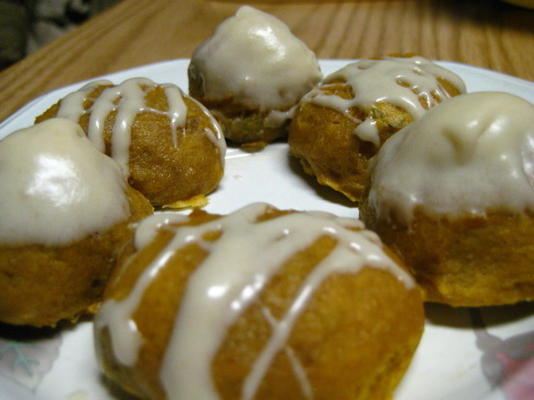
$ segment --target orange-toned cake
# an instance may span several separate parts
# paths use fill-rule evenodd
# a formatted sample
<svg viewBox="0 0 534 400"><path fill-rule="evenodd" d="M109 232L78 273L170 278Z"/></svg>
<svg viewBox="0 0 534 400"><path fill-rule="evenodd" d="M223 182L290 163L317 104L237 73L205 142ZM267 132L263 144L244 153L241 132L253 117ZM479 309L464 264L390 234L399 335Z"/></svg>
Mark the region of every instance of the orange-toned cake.
<svg viewBox="0 0 534 400"><path fill-rule="evenodd" d="M305 172L315 176L318 182L342 193L352 201L360 201L368 176L368 161L389 137L413 121L419 119L425 112L445 99L465 91L464 83L456 74L422 57L385 57L377 60L363 60L350 64L328 76L301 100L290 127L289 142L291 153L300 160Z"/></svg>
<svg viewBox="0 0 534 400"><path fill-rule="evenodd" d="M388 140L373 162L371 180L367 199L361 208L361 215L367 226L377 232L381 237L409 266L426 293L427 300L458 306L481 306L513 303L534 300L534 106L525 100L510 94L495 92L481 92L456 97L446 101Z"/></svg>
<svg viewBox="0 0 534 400"><path fill-rule="evenodd" d="M107 288L104 301L95 318L95 333L98 359L105 374L128 391L144 399L160 400L193 399L389 399L408 365L421 336L424 320L420 290L405 269L372 232L364 230L361 222L320 212L281 211L265 204L253 204L223 217L197 210L188 216L157 215L144 221L137 231L134 255L127 256Z"/></svg>
<svg viewBox="0 0 534 400"><path fill-rule="evenodd" d="M16 132L0 141L0 248L0 322L38 326L53 325L64 319L73 320L79 315L90 311L100 299L106 282L120 251L133 237L132 223L152 213L152 207L142 195L128 186L118 166L112 159L97 151L77 124L65 119L56 118Z"/></svg>
<svg viewBox="0 0 534 400"><path fill-rule="evenodd" d="M223 175L225 144L221 129L213 117L200 103L186 95L174 84L158 84L146 78L133 78L116 85L108 81L95 81L68 95L37 118L37 122L56 116L67 118L80 124L93 144L101 151L109 155L119 163L130 184L148 198L154 206L174 206L201 205L206 203L205 195L216 189Z"/></svg>
<svg viewBox="0 0 534 400"><path fill-rule="evenodd" d="M251 7L245 6L239 9L235 15L221 23L212 36L194 51L188 71L190 94L209 108L222 125L226 138L234 143L250 147L261 147L274 140L287 135L287 128L295 107L300 98L320 80L321 74L315 55L304 43L294 36L283 22L273 16Z"/></svg>

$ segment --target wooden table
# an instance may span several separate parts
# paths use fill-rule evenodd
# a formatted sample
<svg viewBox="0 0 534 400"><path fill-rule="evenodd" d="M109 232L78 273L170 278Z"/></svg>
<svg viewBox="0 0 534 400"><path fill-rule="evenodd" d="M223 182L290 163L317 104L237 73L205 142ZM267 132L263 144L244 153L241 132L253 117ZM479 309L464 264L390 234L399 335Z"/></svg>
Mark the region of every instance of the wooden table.
<svg viewBox="0 0 534 400"><path fill-rule="evenodd" d="M457 61L500 71L534 81L534 11L511 6L495 0L358 0L346 1L296 0L290 1L272 0L248 3L279 17L321 58L361 58L385 54L415 52L428 58ZM243 3L230 1L183 0L123 0L118 4L85 24L0 73L0 120L4 119L31 99L55 88L96 76L136 66L168 59L189 57L196 46L208 37L219 22L232 14Z"/></svg>

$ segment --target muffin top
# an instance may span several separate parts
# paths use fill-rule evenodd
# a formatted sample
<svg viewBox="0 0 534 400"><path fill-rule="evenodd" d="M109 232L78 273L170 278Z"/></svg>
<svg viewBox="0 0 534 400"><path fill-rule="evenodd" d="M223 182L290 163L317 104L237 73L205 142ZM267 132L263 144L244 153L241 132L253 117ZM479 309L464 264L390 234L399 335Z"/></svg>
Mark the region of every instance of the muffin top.
<svg viewBox="0 0 534 400"><path fill-rule="evenodd" d="M0 243L10 245L39 244L48 246L67 244L103 230L128 217L129 211L125 180L118 166L112 159L98 151L87 138L79 125L66 119L55 118L13 133L0 142L0 222Z"/></svg>
<svg viewBox="0 0 534 400"><path fill-rule="evenodd" d="M278 321L273 321L272 336L250 371L243 387L244 398L252 398L275 355L285 344L297 319L316 290L330 274L358 273L364 266L389 271L408 289L414 288L414 282L407 272L385 253L379 238L374 233L364 230L362 222L352 219L340 218L328 213L279 211L266 204L257 202L226 216L213 216L205 223L188 225L188 216L162 214L144 220L137 231L135 247L143 249L151 243L158 230L172 233L171 238L150 262L137 280L127 297L120 300L107 299L97 315L97 327L109 329L115 357L122 365L135 366L142 340L132 318L148 287L177 251L191 245L197 245L207 253L206 257L189 277L166 351L160 375L168 398L192 398L217 399L210 365L229 328L246 309L255 301L269 281L291 257L313 245L319 238L326 236L334 240L334 246L306 277L285 315ZM176 368L176 365L187 365L188 369ZM138 253L141 260L148 253Z"/></svg>
<svg viewBox="0 0 534 400"><path fill-rule="evenodd" d="M511 94L496 92L479 92L451 98L428 112L425 116L398 132L385 143L374 160L368 203L370 208L383 217L394 213L404 221L409 221L416 206L422 206L426 211L440 215L484 214L488 209L493 208L521 212L534 209L534 106L525 100Z"/></svg>
<svg viewBox="0 0 534 400"><path fill-rule="evenodd" d="M331 74L324 79L319 87L328 87L328 85L345 84L350 86L353 97L346 99L325 93L318 87L305 96L305 100L335 109L351 118L355 118L350 113L351 107L357 107L366 113L366 119L356 121L358 125L354 133L362 139L374 143L378 146L380 141L375 119L371 110L376 103L385 102L394 105L410 114L413 120L420 118L426 111L445 99L457 94L465 92L465 85L460 77L454 73L422 57L385 57L380 59L362 60L350 64Z"/></svg>
<svg viewBox="0 0 534 400"><path fill-rule="evenodd" d="M168 119L172 137L172 143L176 148L179 144L179 132L185 128L188 112L183 93L179 87L171 83L159 84L147 78L136 77L128 79L116 85L106 80L100 80L89 83L78 90L69 94L60 101L57 116L77 122L83 114L90 114L87 130L87 135L99 151L106 152L105 133L106 120L114 113L114 117L111 135L111 147L110 154L113 159L118 162L125 175L129 175L130 146L132 139L132 132L137 116L142 113L152 113L163 116ZM207 129L203 131L218 148L223 160L226 148L222 132L214 119L201 104L198 105L212 121L213 130ZM164 105L151 105L147 95L156 89L162 89L164 96Z"/></svg>
<svg viewBox="0 0 534 400"><path fill-rule="evenodd" d="M222 100L229 98L247 107L261 111L287 109L296 103L321 77L320 69L314 53L301 41L293 35L284 23L273 16L248 6L242 6L235 15L222 22L211 37L197 48L192 57L189 69L189 74L199 78L202 83L204 97L210 100Z"/></svg>

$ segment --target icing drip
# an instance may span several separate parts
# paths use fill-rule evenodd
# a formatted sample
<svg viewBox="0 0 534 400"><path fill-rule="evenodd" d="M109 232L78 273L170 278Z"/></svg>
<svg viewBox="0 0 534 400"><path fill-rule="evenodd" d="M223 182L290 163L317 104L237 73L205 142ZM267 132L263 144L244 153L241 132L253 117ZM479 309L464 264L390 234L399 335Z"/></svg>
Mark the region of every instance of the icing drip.
<svg viewBox="0 0 534 400"><path fill-rule="evenodd" d="M287 339L298 316L304 310L309 299L327 276L334 273L357 273L362 267L367 266L390 270L408 289L414 286L412 278L383 253L380 242L375 234L363 230L363 224L356 220L341 218L325 213L294 213L259 222L257 218L265 213L269 206L265 204L253 204L227 216L198 226L181 226L174 230L174 237L144 272L127 298L120 302L109 300L105 302L97 318L98 327L108 326L112 339L113 350L118 360L126 365L134 366L141 340L131 320L132 314L139 304L143 293L162 267L177 250L193 242L207 251L207 258L191 275L175 321L172 335L160 371L163 386L168 398L176 399L187 398L217 399L218 395L211 377L211 363L229 328L259 294L269 280L295 252L306 248L323 234L335 238L338 244L329 256L321 262L306 279L289 309L277 322L267 309L262 311L273 328L273 335L255 362L242 387L242 399L253 398L275 355L282 350L288 355L304 395L311 398L312 390L295 352L287 346ZM172 223L165 217L149 218L142 223L136 238L136 246L142 246L153 237L153 231L158 228L173 230ZM205 241L203 237L206 232L221 232L220 238L214 242ZM183 221L184 216L178 216L178 221Z"/></svg>
<svg viewBox="0 0 534 400"><path fill-rule="evenodd" d="M296 104L285 111L275 110L271 110L265 118L265 126L271 128L275 128L283 125L286 121L290 121L293 118L297 108Z"/></svg>
<svg viewBox="0 0 534 400"><path fill-rule="evenodd" d="M15 132L0 142L0 158L2 165L0 169L0 241L5 244L24 244L63 245L102 231L129 216L128 200L125 193L126 183L115 162L94 148L83 132L80 126L67 119L53 118L28 128Z"/></svg>
<svg viewBox="0 0 534 400"><path fill-rule="evenodd" d="M173 144L176 148L178 146L177 131L177 127L184 127L186 122L186 112L183 111L187 109L186 108L181 91L178 87L174 85L167 84L163 85L166 94L171 123L172 137Z"/></svg>
<svg viewBox="0 0 534 400"><path fill-rule="evenodd" d="M110 88L104 90L100 97L96 102L93 115L101 115L104 119L114 108L117 112L112 130L111 143L111 155L119 164L123 168L125 175L129 175L128 171L129 149L131 138L131 127L138 113L145 111L145 90L141 87L145 80L128 80L117 86ZM115 108L114 101L120 97L120 106ZM92 137L91 131L93 127L89 128L89 137ZM175 131L175 126L170 129ZM102 104L101 109L97 106Z"/></svg>
<svg viewBox="0 0 534 400"><path fill-rule="evenodd" d="M202 81L203 97L212 100L223 100L229 98L252 109L259 109L260 111L285 110L294 105L321 77L320 69L314 54L304 43L294 36L283 22L273 16L248 6L242 6L234 16L229 18L219 25L213 36L196 49L192 57L189 74Z"/></svg>
<svg viewBox="0 0 534 400"><path fill-rule="evenodd" d="M112 130L111 143L111 155L120 165L124 173L128 176L129 149L131 138L131 129L137 115L142 112L151 112L166 115L169 119L173 145L178 146L177 130L185 127L187 111L182 92L176 85L170 84L159 85L164 88L168 106L167 112L146 106L144 95L158 85L149 79L145 78L131 78L118 85L114 85L108 81L102 81L92 82L65 97L60 103L58 115L77 122L83 113L90 113L87 136L100 151L105 152L104 133L105 122L108 115L115 110L116 116ZM218 149L222 159L225 153L225 144L220 128L213 118L211 118L214 129L205 132ZM90 93L100 85L108 86L96 97L89 97ZM92 106L85 111L84 103L87 99L93 101Z"/></svg>
<svg viewBox="0 0 534 400"><path fill-rule="evenodd" d="M101 84L107 86L113 84L107 80L98 80L87 84L77 91L71 93L61 100L59 110L58 108L57 117L69 119L77 123L82 115L86 112L83 106L85 101L89 98L88 95ZM97 149L102 152L105 152L105 147L103 135L91 135L89 131L88 137ZM98 124L96 132L103 128L103 120ZM92 97L90 100L94 100Z"/></svg>
<svg viewBox="0 0 534 400"><path fill-rule="evenodd" d="M372 118L368 117L357 126L354 130L354 132L361 140L370 142L374 144L378 148L380 145L380 141L379 134L377 126L377 122Z"/></svg>
<svg viewBox="0 0 534 400"><path fill-rule="evenodd" d="M226 142L223 131L220 125L213 115L203 104L193 98L190 98L202 111L206 117L210 120L211 126L214 129L208 129L206 128L204 132L213 144L217 147L219 151L220 161L222 166L226 165L225 164L225 156L227 148Z"/></svg>
<svg viewBox="0 0 534 400"><path fill-rule="evenodd" d="M400 131L387 141L377 155L372 174L372 184L369 195L369 206L375 210L379 218L388 218L393 213L406 222L411 219L414 208L418 205L435 214L484 214L488 208L501 208L522 213L526 209L534 210L534 106L521 98L506 93L490 92L481 92L458 96L448 100L431 110L422 118Z"/></svg>
<svg viewBox="0 0 534 400"><path fill-rule="evenodd" d="M450 94L445 89L437 78L443 79L451 83L461 92L465 92L465 86L461 78L452 72L422 57L398 58L387 57L379 60L363 60L350 64L325 78L322 87L327 87L335 82L341 81L351 86L355 98L347 99L323 93L320 88L315 88L305 96L304 100L332 108L342 113L358 124L354 132L362 140L371 142L379 148L380 140L375 120L370 111L377 103L384 102L392 104L406 111L415 119L420 118L428 108L434 107L443 99L449 98ZM368 116L364 121L355 118L350 112L351 107L357 107L364 110Z"/></svg>

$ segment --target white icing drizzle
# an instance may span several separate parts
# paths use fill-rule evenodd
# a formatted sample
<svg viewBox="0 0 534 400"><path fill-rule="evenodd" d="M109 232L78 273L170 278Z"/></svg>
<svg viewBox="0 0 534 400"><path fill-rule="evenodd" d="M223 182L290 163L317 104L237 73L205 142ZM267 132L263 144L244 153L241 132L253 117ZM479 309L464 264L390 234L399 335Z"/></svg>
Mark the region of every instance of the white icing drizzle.
<svg viewBox="0 0 534 400"><path fill-rule="evenodd" d="M148 111L168 116L171 129L172 141L174 145L178 146L177 130L185 127L187 111L182 92L177 86L169 83L160 85L164 89L168 106L167 112L148 107L145 102L145 94L158 85L148 78L131 78L118 85L114 85L108 81L99 81L90 83L65 97L60 103L58 115L77 122L83 113L90 113L87 136L100 151L105 152L104 134L103 135L106 118L113 111L117 112L112 130L111 145L111 155L120 165L124 173L128 175L129 150L131 138L131 129L137 114ZM224 159L225 149L225 143L221 133L221 129L215 120L209 117L214 129L205 131L210 140L217 147L222 159ZM91 92L100 85L108 85L96 98L88 97ZM83 104L86 99L93 100L93 105L89 109L84 110Z"/></svg>
<svg viewBox="0 0 534 400"><path fill-rule="evenodd" d="M57 117L69 119L77 123L84 112L83 104L87 99L90 93L99 86L103 86L114 85L109 80L97 80L87 84L78 90L69 94L61 100L61 104L57 113ZM99 150L103 151L104 147L103 138L95 138L99 140L92 140L95 145Z"/></svg>
<svg viewBox="0 0 534 400"><path fill-rule="evenodd" d="M264 123L265 127L272 128L276 128L283 125L286 121L290 121L293 118L297 108L297 103L286 111L275 110L271 110L265 118Z"/></svg>
<svg viewBox="0 0 534 400"><path fill-rule="evenodd" d="M83 105L84 102L89 99L89 94L99 86L105 86L114 85L109 81L104 79L88 83L80 89L67 95L61 101L57 114L58 118L66 118L71 120L77 123L85 112ZM95 147L99 150L104 153L106 148L104 141L104 135L101 134L104 129L104 117L99 116L98 120L89 122L89 127L94 126L94 128L89 130L87 135Z"/></svg>
<svg viewBox="0 0 534 400"><path fill-rule="evenodd" d="M309 381L306 375L305 369L292 348L285 342L284 350L291 364L295 376L299 382L302 392L307 399L313 399L313 390ZM271 328L276 329L277 325L277 321L271 313L269 308L262 306L262 313L271 326ZM244 388L244 392L247 392L247 388ZM251 380L249 378L249 386Z"/></svg>
<svg viewBox="0 0 534 400"><path fill-rule="evenodd" d="M145 111L145 90L140 86L148 81L144 79L137 79L133 80L128 80L117 86L111 88L105 89L97 101L94 109L95 113L90 116L100 113L97 110L101 111L100 115L104 117L115 108L117 113L112 130L111 143L111 155L119 164L124 169L125 175L129 175L128 168L129 150L131 139L131 127L138 113ZM116 108L113 102L119 98L120 106ZM102 109L98 109L98 105L102 99ZM92 127L88 127L90 133ZM172 123L172 113L170 117ZM91 139L91 132L89 136Z"/></svg>
<svg viewBox="0 0 534 400"><path fill-rule="evenodd" d="M354 132L361 140L370 142L374 144L377 148L380 147L380 141L379 134L377 126L377 122L372 117L368 117L359 124L354 130Z"/></svg>
<svg viewBox="0 0 534 400"><path fill-rule="evenodd" d="M184 102L181 90L175 85L165 84L167 85L163 85L167 99L168 105L168 111L170 115L172 135L172 141L174 146L177 147L178 145L177 134L177 127L184 127L186 122L186 112L183 110L187 110L186 106Z"/></svg>
<svg viewBox="0 0 534 400"><path fill-rule="evenodd" d="M279 321L271 317L265 317L273 327L273 335L255 362L242 388L242 399L253 398L274 356L283 349L288 355L304 395L312 398L312 389L294 351L285 346L293 325L309 299L327 276L334 273L357 273L364 265L389 270L409 289L414 285L412 278L383 253L380 242L376 235L368 231L354 231L349 228L363 229L363 224L356 220L336 217L328 213L308 212L295 213L260 222L255 221L270 207L265 204L253 204L222 218L197 226L182 226L176 229L169 225L169 216L149 218L143 221L136 237L136 246L144 245L152 238L154 229L175 229L173 238L144 272L127 298L119 302L107 300L97 316L97 329L108 327L112 340L113 351L118 361L129 366L134 366L142 340L131 318L141 299L143 293L159 271L177 250L190 243L195 243L207 251L207 258L191 275L175 321L172 336L162 363L161 376L163 386L168 399L199 398L206 400L219 398L211 376L211 363L229 328L258 295L270 279L295 252L306 248L322 235L332 236L338 243L332 252L305 280L292 304ZM216 242L204 241L203 234L217 231L223 233ZM184 216L177 216L179 223Z"/></svg>
<svg viewBox="0 0 534 400"><path fill-rule="evenodd" d="M395 105L408 112L414 120L420 118L427 110L421 105L420 98L429 108L439 104L434 95L441 100L451 97L436 78L444 79L454 85L461 93L465 92L465 85L460 77L454 73L422 57L397 58L391 57L387 57L377 60L362 60L348 65L325 78L322 87L326 87L333 82L341 80L352 88L354 95L353 99L344 99L338 96L325 94L318 86L305 96L305 100L335 109L355 121L358 125L353 133L363 140L371 142L379 148L380 140L375 121L370 111L378 102L385 102ZM352 116L349 109L356 106L368 113L366 119L362 121Z"/></svg>
<svg viewBox="0 0 534 400"><path fill-rule="evenodd" d="M136 283L135 287L125 300L118 302L114 300L109 300L103 303L95 320L95 325L97 329L102 329L105 325L110 328L110 334L113 345L113 353L116 360L120 363L126 366L134 366L137 360L139 347L142 345L142 338L140 334L136 323L132 318L133 313L137 308L146 289L162 268L166 265L173 253L167 250L163 256L159 258L147 269L143 273Z"/></svg>
<svg viewBox="0 0 534 400"><path fill-rule="evenodd" d="M96 150L87 138L78 124L64 118L53 118L46 121L13 133L0 142L0 194L0 243L5 244L39 244L51 246L62 245L84 238L92 234L104 231L116 223L127 218L129 214L128 200L125 193L126 184L118 166L113 160Z"/></svg>
<svg viewBox="0 0 534 400"><path fill-rule="evenodd" d="M231 98L244 105L261 111L278 110L285 110L297 103L300 98L320 80L321 72L315 56L304 43L294 36L283 22L273 16L248 6L242 6L234 16L229 18L219 25L213 36L196 49L192 56L189 73L200 77L203 85L204 96L211 100L220 100Z"/></svg>
<svg viewBox="0 0 534 400"><path fill-rule="evenodd" d="M219 151L221 165L224 166L225 164L225 158L227 147L226 141L224 135L222 128L216 119L210 111L201 103L194 98L190 98L202 111L204 114L210 121L212 129L205 128L204 132L210 140Z"/></svg>
<svg viewBox="0 0 534 400"><path fill-rule="evenodd" d="M525 209L534 210L534 106L525 100L510 94L495 92L479 92L460 96L447 100L427 113L424 117L403 129L387 141L377 155L372 170L372 183L369 195L369 205L381 219L388 218L392 213L405 222L410 221L415 207L421 205L428 212L439 215L485 214L487 208L501 208L522 213Z"/></svg>

